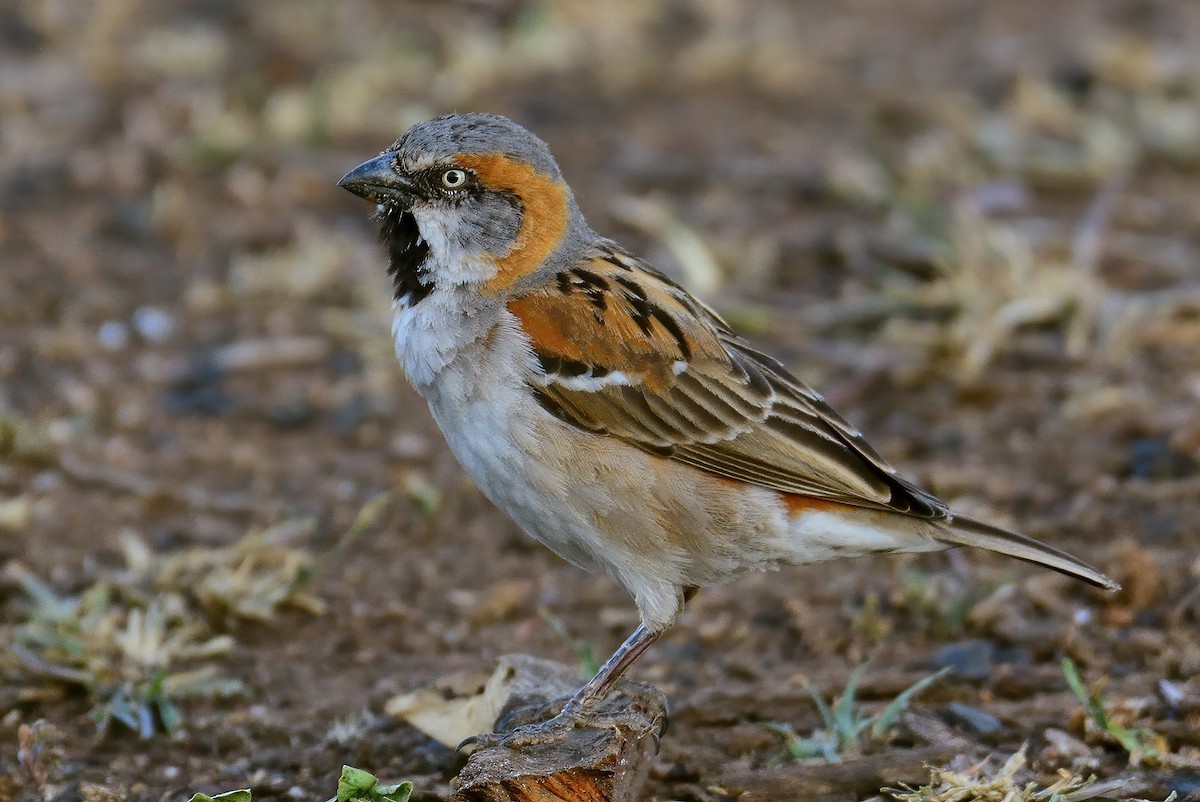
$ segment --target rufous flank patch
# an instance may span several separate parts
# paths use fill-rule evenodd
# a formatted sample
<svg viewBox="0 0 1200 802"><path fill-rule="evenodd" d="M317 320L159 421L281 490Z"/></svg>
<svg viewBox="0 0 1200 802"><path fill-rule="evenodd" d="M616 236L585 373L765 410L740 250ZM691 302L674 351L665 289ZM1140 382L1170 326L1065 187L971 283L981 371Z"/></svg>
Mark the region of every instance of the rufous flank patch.
<svg viewBox="0 0 1200 802"><path fill-rule="evenodd" d="M808 512L826 511L844 509L846 505L835 502L792 493L780 493L789 515L796 516Z"/></svg>

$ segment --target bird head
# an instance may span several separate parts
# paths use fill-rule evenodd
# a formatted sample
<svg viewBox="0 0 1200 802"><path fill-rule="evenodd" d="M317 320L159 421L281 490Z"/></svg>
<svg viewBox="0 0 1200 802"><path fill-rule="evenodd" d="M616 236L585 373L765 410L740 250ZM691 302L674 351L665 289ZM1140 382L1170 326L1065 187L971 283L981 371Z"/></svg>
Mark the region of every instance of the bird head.
<svg viewBox="0 0 1200 802"><path fill-rule="evenodd" d="M410 301L440 282L478 285L481 292L496 293L522 283L552 267L556 253L587 234L587 228L548 146L531 132L504 117L486 114L454 114L421 123L406 131L388 150L348 172L337 185L378 204L382 239L389 248L390 272L397 281L397 299L404 293Z"/></svg>

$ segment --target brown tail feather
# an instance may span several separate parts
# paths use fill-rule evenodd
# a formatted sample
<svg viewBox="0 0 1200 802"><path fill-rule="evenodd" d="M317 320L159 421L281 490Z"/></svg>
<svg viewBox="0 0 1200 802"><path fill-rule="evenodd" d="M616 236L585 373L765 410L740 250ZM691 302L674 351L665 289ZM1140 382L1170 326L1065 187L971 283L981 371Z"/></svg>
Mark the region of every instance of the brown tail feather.
<svg viewBox="0 0 1200 802"><path fill-rule="evenodd" d="M1120 588L1119 584L1074 556L1030 537L970 518L955 514L949 529L936 535L938 539L947 543L981 548L1042 565L1108 590L1116 590Z"/></svg>

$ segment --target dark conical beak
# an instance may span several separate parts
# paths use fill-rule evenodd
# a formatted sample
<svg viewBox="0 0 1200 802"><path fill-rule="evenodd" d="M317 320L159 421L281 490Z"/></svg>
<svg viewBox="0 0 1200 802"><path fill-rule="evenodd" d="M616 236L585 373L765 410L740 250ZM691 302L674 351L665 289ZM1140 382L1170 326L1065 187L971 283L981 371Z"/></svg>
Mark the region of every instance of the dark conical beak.
<svg viewBox="0 0 1200 802"><path fill-rule="evenodd" d="M389 203L408 208L419 194L418 189L414 183L395 168L396 154L391 151L357 166L338 181L337 185L359 196L376 203Z"/></svg>

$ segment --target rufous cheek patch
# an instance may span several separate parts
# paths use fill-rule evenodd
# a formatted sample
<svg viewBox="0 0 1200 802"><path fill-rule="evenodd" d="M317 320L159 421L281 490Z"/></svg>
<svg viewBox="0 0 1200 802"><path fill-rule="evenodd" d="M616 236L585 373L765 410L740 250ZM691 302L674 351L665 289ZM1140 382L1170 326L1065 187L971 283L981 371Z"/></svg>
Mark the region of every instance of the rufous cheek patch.
<svg viewBox="0 0 1200 802"><path fill-rule="evenodd" d="M537 269L561 242L566 231L568 219L567 189L565 183L539 172L531 165L500 155L461 154L455 162L475 172L482 184L492 190L511 193L521 200L522 220L511 251L497 259L497 275L484 285L489 292L504 289L521 277Z"/></svg>

